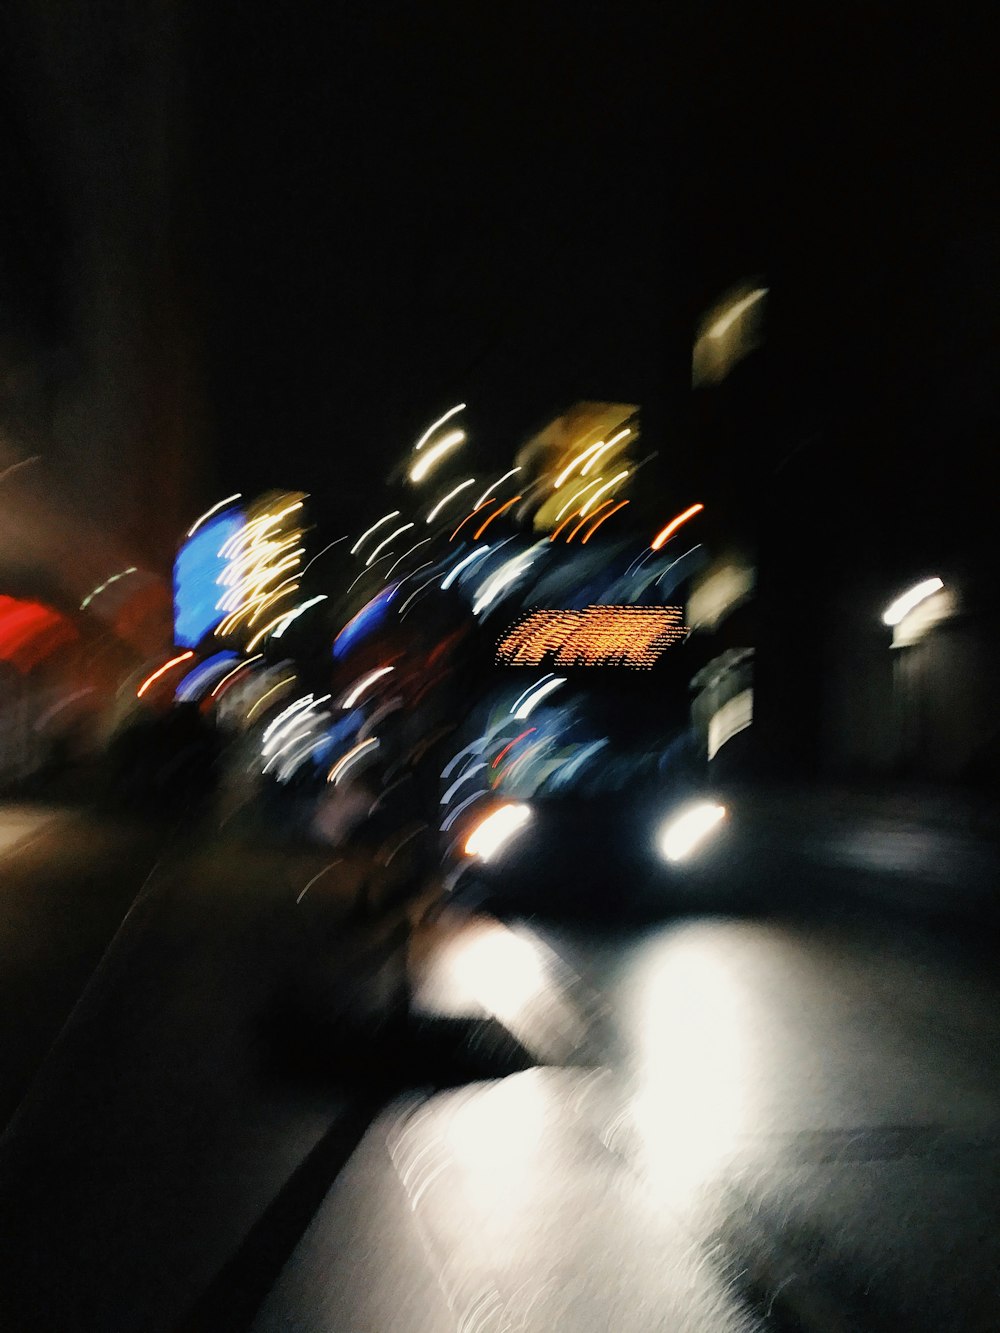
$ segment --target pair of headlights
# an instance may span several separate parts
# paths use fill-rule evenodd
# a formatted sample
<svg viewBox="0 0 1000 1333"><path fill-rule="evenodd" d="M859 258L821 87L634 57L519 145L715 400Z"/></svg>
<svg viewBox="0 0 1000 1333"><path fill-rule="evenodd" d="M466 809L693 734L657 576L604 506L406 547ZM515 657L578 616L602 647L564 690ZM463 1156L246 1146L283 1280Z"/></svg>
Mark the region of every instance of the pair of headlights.
<svg viewBox="0 0 1000 1333"><path fill-rule="evenodd" d="M726 814L725 806L701 800L673 813L662 825L657 834L657 847L664 859L672 863L678 863L691 857L713 832L718 829ZM485 862L492 860L505 845L531 822L531 807L523 803L507 803L495 809L480 821L467 837L464 848L467 855Z"/></svg>

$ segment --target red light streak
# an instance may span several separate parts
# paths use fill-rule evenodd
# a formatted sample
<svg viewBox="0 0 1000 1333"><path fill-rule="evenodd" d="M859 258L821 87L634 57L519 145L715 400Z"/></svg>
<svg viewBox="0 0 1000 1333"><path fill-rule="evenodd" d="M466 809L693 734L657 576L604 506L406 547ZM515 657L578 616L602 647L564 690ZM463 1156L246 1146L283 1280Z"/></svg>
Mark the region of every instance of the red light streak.
<svg viewBox="0 0 1000 1333"><path fill-rule="evenodd" d="M536 728L532 727L523 732L503 748L492 762L491 767L495 769L503 758L516 744L527 736L535 732Z"/></svg>

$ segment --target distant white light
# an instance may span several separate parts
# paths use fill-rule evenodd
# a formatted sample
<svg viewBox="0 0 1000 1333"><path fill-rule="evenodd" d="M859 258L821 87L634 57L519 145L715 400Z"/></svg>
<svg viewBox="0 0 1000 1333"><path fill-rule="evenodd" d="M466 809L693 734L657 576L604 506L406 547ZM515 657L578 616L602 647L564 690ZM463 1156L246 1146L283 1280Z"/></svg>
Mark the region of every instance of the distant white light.
<svg viewBox="0 0 1000 1333"><path fill-rule="evenodd" d="M464 849L467 855L479 858L484 861L489 861L504 844L531 819L531 811L527 805L518 803L504 805L493 811L481 821L467 838Z"/></svg>
<svg viewBox="0 0 1000 1333"><path fill-rule="evenodd" d="M613 478L598 489L593 494L583 506L579 512L583 516L587 514L597 499L606 491L610 489L620 481L628 477L629 473L629 469L624 469Z"/></svg>
<svg viewBox="0 0 1000 1333"><path fill-rule="evenodd" d="M485 760L472 764L465 768L461 774L450 786L441 798L440 804L449 805L455 794L471 777L487 768Z"/></svg>
<svg viewBox="0 0 1000 1333"><path fill-rule="evenodd" d="M409 474L410 480L416 483L421 481L445 454L466 440L465 432L457 429L449 432L430 448L411 469Z"/></svg>
<svg viewBox="0 0 1000 1333"><path fill-rule="evenodd" d="M241 498L241 493L236 493L215 504L201 515L189 529L186 535L189 539L205 521L220 510Z"/></svg>
<svg viewBox="0 0 1000 1333"><path fill-rule="evenodd" d="M574 492L555 515L555 519L557 522L575 502L584 494L593 487L598 485L602 482L603 478L598 476L581 488Z"/></svg>
<svg viewBox="0 0 1000 1333"><path fill-rule="evenodd" d="M357 553L361 546L368 537L381 526L392 519L399 516L400 511L392 511L382 517L373 524L364 532L361 535L350 549L352 555Z"/></svg>
<svg viewBox="0 0 1000 1333"><path fill-rule="evenodd" d="M432 538L427 538L416 543L406 551L396 560L383 577L383 581L387 582L396 568L401 564L421 546L430 542Z"/></svg>
<svg viewBox="0 0 1000 1333"><path fill-rule="evenodd" d="M330 542L305 565L302 570L303 576L313 564L332 547L347 539L346 535L336 538Z"/></svg>
<svg viewBox="0 0 1000 1333"><path fill-rule="evenodd" d="M480 508L486 499L503 484L504 481L515 475L522 470L520 466L516 466L510 470L489 486L479 498L473 506L473 510Z"/></svg>
<svg viewBox="0 0 1000 1333"><path fill-rule="evenodd" d="M540 554L541 542L537 544L526 552L507 561L477 589L472 614L477 615L492 603L502 591L523 574Z"/></svg>
<svg viewBox="0 0 1000 1333"><path fill-rule="evenodd" d="M280 638L289 625L311 607L327 599L327 594L320 594L302 603L287 614L273 633L273 638Z"/></svg>
<svg viewBox="0 0 1000 1333"><path fill-rule="evenodd" d="M583 460L589 457L593 459L597 451L601 451L607 447L603 439L590 446L574 457L562 470L557 476L553 484L553 489L559 489L567 478L580 464ZM590 464L586 465L589 469Z"/></svg>
<svg viewBox="0 0 1000 1333"><path fill-rule="evenodd" d="M726 809L723 805L701 802L689 808L666 823L660 832L659 845L662 854L668 861L675 862L685 859L725 817Z"/></svg>
<svg viewBox="0 0 1000 1333"><path fill-rule="evenodd" d="M581 470L581 476L587 475L605 452L613 447L631 433L631 428L626 427L614 435L596 451Z"/></svg>
<svg viewBox="0 0 1000 1333"><path fill-rule="evenodd" d="M87 596L80 605L80 610L84 610L91 602L94 598L118 581L127 576L138 572L137 567L129 567L124 570L111 576L104 582L99 585L90 593Z"/></svg>
<svg viewBox="0 0 1000 1333"><path fill-rule="evenodd" d="M429 525L434 520L442 508L457 494L469 486L475 484L475 478L470 478L461 483L449 492L436 504L427 516L426 521Z"/></svg>
<svg viewBox="0 0 1000 1333"><path fill-rule="evenodd" d="M449 573L441 583L442 590L446 590L451 587L459 573L484 555L491 549L490 544L486 544L471 552L458 563Z"/></svg>
<svg viewBox="0 0 1000 1333"><path fill-rule="evenodd" d="M722 337L743 312L767 295L769 288L760 288L753 291L729 308L707 331L707 336L716 339Z"/></svg>
<svg viewBox="0 0 1000 1333"><path fill-rule="evenodd" d="M900 623L906 615L920 603L944 587L943 581L937 577L933 577L916 585L894 600L886 610L882 617L883 623L889 626L894 626Z"/></svg>
<svg viewBox="0 0 1000 1333"><path fill-rule="evenodd" d="M265 751L267 743L274 733L280 729L282 725L288 718L302 709L310 706L314 700L314 694L310 692L295 701L284 709L265 729L262 740Z"/></svg>
<svg viewBox="0 0 1000 1333"><path fill-rule="evenodd" d="M553 677L554 673L549 672L538 681L535 682L522 692L509 711L511 715L516 715L517 710L524 701L543 683L547 680Z"/></svg>
<svg viewBox="0 0 1000 1333"><path fill-rule="evenodd" d="M414 522L408 522L395 530L373 548L365 563L366 567L370 566L377 555L379 551L390 544L393 540L404 532L414 527Z"/></svg>
<svg viewBox="0 0 1000 1333"><path fill-rule="evenodd" d="M375 670L362 677L351 690L342 703L342 709L350 709L365 690L378 679L393 671L394 666L387 666Z"/></svg>
<svg viewBox="0 0 1000 1333"><path fill-rule="evenodd" d="M447 411L430 426L423 434L414 447L416 452L421 450L426 443L441 426L452 417L466 408L466 403L459 403Z"/></svg>
<svg viewBox="0 0 1000 1333"><path fill-rule="evenodd" d="M556 677L543 683L537 688L524 700L512 715L517 720L523 720L529 717L531 713L540 701L553 692L566 682L566 677Z"/></svg>
<svg viewBox="0 0 1000 1333"><path fill-rule="evenodd" d="M358 761L365 754L371 750L378 748L379 742L378 738L372 737L357 744L334 764L329 771L327 777L327 782L337 785L343 777Z"/></svg>

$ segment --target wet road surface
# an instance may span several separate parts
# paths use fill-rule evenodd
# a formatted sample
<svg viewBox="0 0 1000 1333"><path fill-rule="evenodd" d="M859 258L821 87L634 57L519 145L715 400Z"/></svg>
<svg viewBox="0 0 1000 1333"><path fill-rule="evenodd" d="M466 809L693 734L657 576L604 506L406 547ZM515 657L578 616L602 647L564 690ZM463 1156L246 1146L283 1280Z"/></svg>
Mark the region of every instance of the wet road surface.
<svg viewBox="0 0 1000 1333"><path fill-rule="evenodd" d="M0 1328L65 1331L284 1330L404 1333L582 1330L992 1330L1000 1328L1000 1070L1000 985L995 970L996 935L946 934L920 912L788 910L818 894L808 878L771 913L695 911L642 926L496 918L452 908L417 932L410 951L415 988L413 1024L368 1049L366 1067L350 1066L322 1028L282 1029L297 1055L312 1042L310 1069L276 1067L266 1025L281 968L299 970L302 939L347 939L361 867L325 854L299 857L220 843L169 848L50 812L12 812L7 857L2 1060L11 1119L0 1143Z"/></svg>
<svg viewBox="0 0 1000 1333"><path fill-rule="evenodd" d="M418 1004L437 1012L495 1014L531 1053L539 1067L506 1078L398 1101L373 1126L326 1200L255 1324L255 1329L490 1333L511 1330L995 1330L1000 1324L1000 1139L1000 1002L991 958L887 920L773 921L696 917L633 930L581 930L456 917L444 923L424 956Z"/></svg>

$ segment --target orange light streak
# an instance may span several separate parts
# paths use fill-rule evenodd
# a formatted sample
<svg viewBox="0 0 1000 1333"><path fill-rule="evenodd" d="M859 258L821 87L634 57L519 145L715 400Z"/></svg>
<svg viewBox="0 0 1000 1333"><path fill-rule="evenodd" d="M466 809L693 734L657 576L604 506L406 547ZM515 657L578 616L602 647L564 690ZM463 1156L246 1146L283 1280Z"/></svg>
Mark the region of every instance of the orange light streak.
<svg viewBox="0 0 1000 1333"><path fill-rule="evenodd" d="M491 497L481 505L470 511L454 531L449 540L454 540L458 533L467 522L483 509L495 502L495 497Z"/></svg>
<svg viewBox="0 0 1000 1333"><path fill-rule="evenodd" d="M605 501L590 515L584 515L573 529L567 538L567 544L572 541L577 532L597 514L608 506L614 503L613 498Z"/></svg>
<svg viewBox="0 0 1000 1333"><path fill-rule="evenodd" d="M603 522L631 502L627 500L623 500L610 510L599 517L597 521L584 536L581 544L585 544Z"/></svg>
<svg viewBox="0 0 1000 1333"><path fill-rule="evenodd" d="M508 501L493 512L490 516L480 527L474 535L474 540L478 540L491 522L522 498L520 494L513 497Z"/></svg>
<svg viewBox="0 0 1000 1333"><path fill-rule="evenodd" d="M155 681L161 677L171 668L189 659L193 658L195 654L191 649L165 663L148 677L139 688L137 692L137 698L141 698Z"/></svg>
<svg viewBox="0 0 1000 1333"><path fill-rule="evenodd" d="M559 525L553 532L550 537L550 542L554 542L561 531L565 527L581 512L578 510L570 513L568 517L562 521Z"/></svg>
<svg viewBox="0 0 1000 1333"><path fill-rule="evenodd" d="M704 509L704 504L696 503L678 515L656 536L651 544L651 549L655 551L660 549L675 531L684 523L696 514Z"/></svg>

